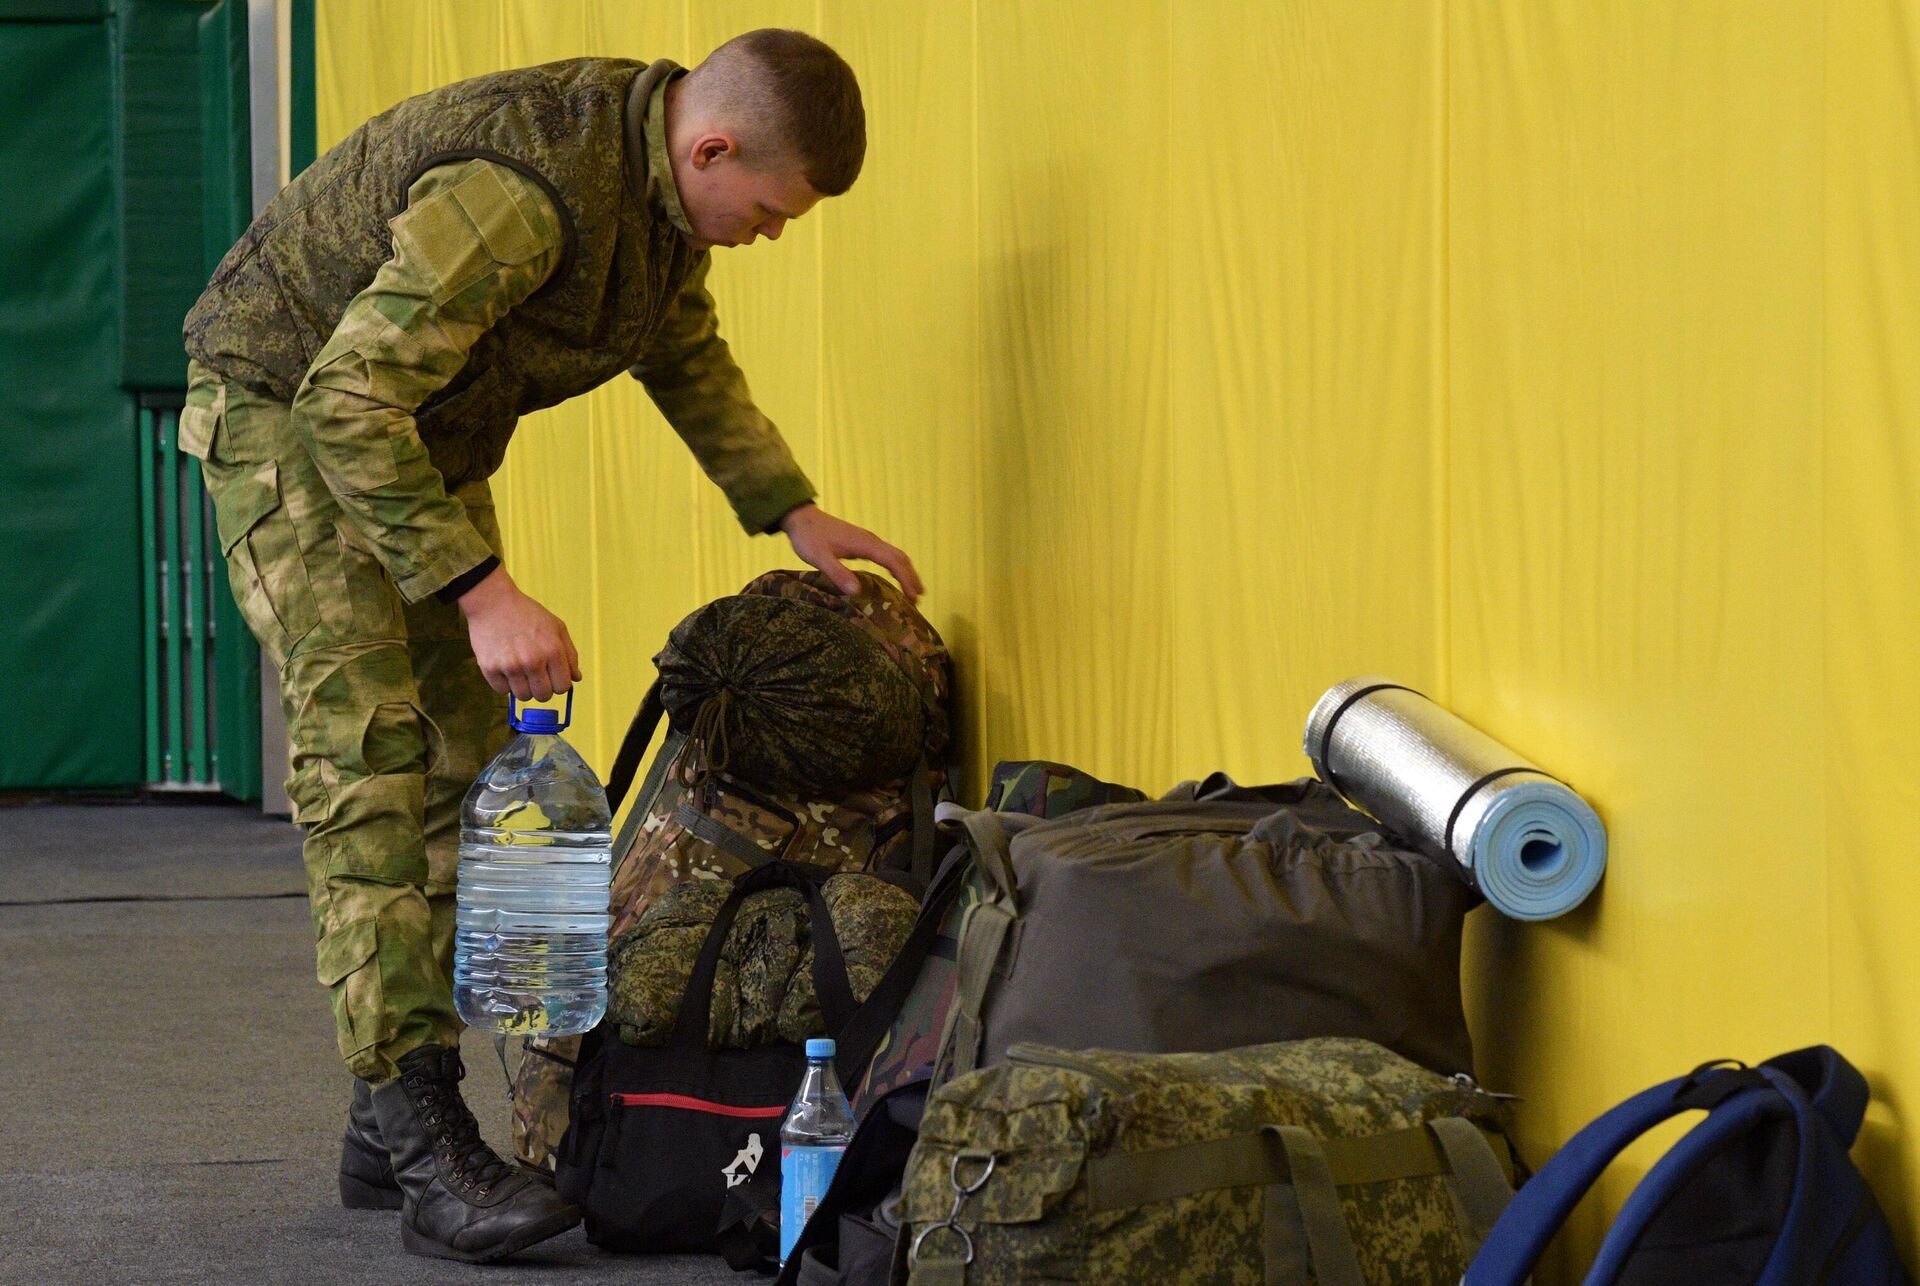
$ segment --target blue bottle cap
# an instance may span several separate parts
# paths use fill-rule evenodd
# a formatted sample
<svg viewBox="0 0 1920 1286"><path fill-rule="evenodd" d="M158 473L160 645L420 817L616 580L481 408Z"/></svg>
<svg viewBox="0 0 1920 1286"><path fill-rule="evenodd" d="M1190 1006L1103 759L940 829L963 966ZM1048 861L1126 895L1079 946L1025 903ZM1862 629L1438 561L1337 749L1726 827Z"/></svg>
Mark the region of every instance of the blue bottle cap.
<svg viewBox="0 0 1920 1286"><path fill-rule="evenodd" d="M567 702L565 717L551 709L517 706L515 699L509 696L509 724L514 731L539 735L553 735L570 725L573 695L571 691L566 694Z"/></svg>
<svg viewBox="0 0 1920 1286"><path fill-rule="evenodd" d="M829 1038L811 1038L806 1041L805 1048L805 1054L809 1059L830 1058L836 1054L836 1042Z"/></svg>

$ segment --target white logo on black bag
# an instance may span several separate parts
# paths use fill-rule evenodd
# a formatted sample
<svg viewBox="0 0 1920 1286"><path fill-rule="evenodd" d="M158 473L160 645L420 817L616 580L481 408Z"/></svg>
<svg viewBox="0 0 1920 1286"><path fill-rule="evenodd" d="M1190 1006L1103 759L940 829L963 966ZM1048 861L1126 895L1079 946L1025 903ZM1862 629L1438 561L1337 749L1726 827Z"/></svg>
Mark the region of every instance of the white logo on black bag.
<svg viewBox="0 0 1920 1286"><path fill-rule="evenodd" d="M751 1133L746 1144L729 1164L723 1169L722 1174L729 1189L745 1182L753 1176L764 1154L759 1133Z"/></svg>

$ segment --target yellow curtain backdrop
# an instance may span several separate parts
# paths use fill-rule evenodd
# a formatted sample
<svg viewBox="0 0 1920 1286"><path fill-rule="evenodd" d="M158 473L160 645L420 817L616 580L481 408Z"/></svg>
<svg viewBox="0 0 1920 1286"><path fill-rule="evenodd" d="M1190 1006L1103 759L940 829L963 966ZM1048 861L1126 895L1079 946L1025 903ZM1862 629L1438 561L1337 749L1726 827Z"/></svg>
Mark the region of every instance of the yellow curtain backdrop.
<svg viewBox="0 0 1920 1286"><path fill-rule="evenodd" d="M1171 0L828 0L639 5L602 0L328 0L316 7L321 146L402 97L485 70L587 53L693 61L730 34L759 25L799 25L835 43L863 77L872 145L861 183L767 247L721 255L715 274L725 333L832 508L908 547L931 586L927 609L959 654L971 794L993 758L1056 757L1152 789L1222 766L1245 780L1298 776L1305 711L1334 680L1376 670L1416 685L1574 782L1609 822L1614 864L1597 899L1564 921L1527 927L1476 914L1469 974L1484 1079L1527 1096L1522 1135L1536 1160L1607 1104L1699 1061L1832 1041L1869 1072L1877 1100L1858 1152L1912 1249L1920 1158L1920 935L1907 930L1920 885L1910 837L1920 786L1910 735L1920 710L1920 48L1901 0L1729 3L1448 0L1174 4ZM624 380L526 423L498 485L514 573L569 622L585 656L578 744L603 767L652 672L647 658L681 614L789 557L777 541L744 539L636 385ZM1549 1279L1567 1279L1656 1148L1616 1165Z"/></svg>

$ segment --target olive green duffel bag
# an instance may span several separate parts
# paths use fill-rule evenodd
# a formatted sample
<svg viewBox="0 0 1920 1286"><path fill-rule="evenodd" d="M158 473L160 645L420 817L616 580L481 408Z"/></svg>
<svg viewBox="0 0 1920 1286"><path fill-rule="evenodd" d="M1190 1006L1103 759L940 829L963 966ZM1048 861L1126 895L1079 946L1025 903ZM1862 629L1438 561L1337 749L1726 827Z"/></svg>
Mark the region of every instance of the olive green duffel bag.
<svg viewBox="0 0 1920 1286"><path fill-rule="evenodd" d="M913 1286L1054 1282L1277 1286L1453 1286L1511 1195L1513 1164L1503 1131L1503 1103L1462 1077L1444 1078L1365 1040L1322 1038L1199 1054L1155 1055L1015 1046L1004 1063L960 1077L931 1096L906 1173L900 1243Z"/></svg>

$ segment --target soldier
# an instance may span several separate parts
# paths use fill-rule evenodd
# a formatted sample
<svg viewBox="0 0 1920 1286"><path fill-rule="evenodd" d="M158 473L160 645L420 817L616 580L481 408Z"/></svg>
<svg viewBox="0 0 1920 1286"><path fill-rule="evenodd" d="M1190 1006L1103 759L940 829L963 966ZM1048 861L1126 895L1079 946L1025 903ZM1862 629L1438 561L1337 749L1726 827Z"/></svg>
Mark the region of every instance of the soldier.
<svg viewBox="0 0 1920 1286"><path fill-rule="evenodd" d="M293 759L288 791L302 825L320 982L330 987L341 1052L356 1078L339 1177L347 1206L399 1208L408 1251L468 1261L493 1261L571 1227L580 1216L530 1172L505 1164L483 1141L457 1086L463 1072L450 984L459 807L468 785L505 740L505 694L544 700L582 678L565 624L516 586L505 565L488 483L519 417L632 371L753 533L784 531L797 554L853 593L859 584L841 559L879 562L914 596L920 583L902 551L814 506L814 492L719 338L706 281L710 249L768 239L855 180L864 154L864 114L854 73L827 45L797 31L759 30L727 42L690 73L670 62L581 59L475 78L403 102L357 129L280 193L226 257L185 323L191 383L180 445L203 461L236 601L280 675Z"/></svg>

